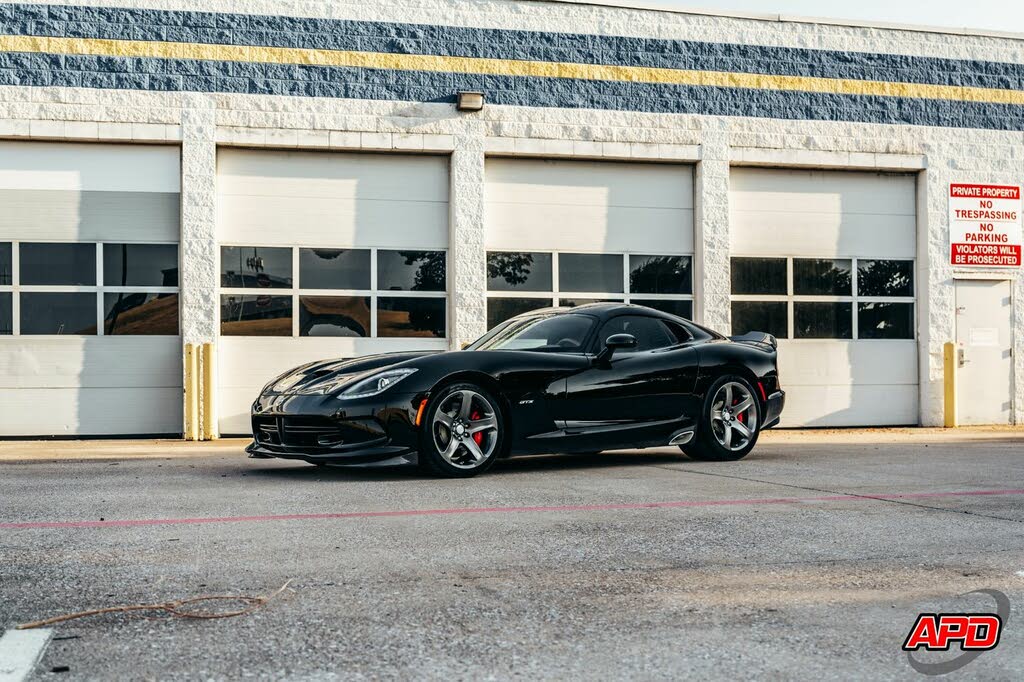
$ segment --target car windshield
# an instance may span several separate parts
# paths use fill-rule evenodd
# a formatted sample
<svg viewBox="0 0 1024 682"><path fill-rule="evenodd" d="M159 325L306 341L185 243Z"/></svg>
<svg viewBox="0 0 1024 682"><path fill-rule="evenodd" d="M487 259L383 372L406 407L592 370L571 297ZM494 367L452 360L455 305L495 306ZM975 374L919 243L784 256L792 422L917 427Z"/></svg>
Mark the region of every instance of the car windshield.
<svg viewBox="0 0 1024 682"><path fill-rule="evenodd" d="M534 316L514 319L483 337L468 349L473 350L524 350L546 352L560 352L575 353L582 352L585 343L596 322L596 318L580 314L553 314L545 316Z"/></svg>

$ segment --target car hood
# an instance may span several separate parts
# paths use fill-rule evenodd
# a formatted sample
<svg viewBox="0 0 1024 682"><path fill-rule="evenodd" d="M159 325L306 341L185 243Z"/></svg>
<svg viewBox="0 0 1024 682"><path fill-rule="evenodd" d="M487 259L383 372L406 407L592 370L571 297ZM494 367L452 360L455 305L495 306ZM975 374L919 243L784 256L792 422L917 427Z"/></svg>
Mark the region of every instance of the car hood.
<svg viewBox="0 0 1024 682"><path fill-rule="evenodd" d="M380 354L349 359L340 359L317 361L295 368L277 377L265 386L262 393L268 395L295 394L321 394L333 392L383 369L404 364L422 357L436 354L440 351L423 351Z"/></svg>

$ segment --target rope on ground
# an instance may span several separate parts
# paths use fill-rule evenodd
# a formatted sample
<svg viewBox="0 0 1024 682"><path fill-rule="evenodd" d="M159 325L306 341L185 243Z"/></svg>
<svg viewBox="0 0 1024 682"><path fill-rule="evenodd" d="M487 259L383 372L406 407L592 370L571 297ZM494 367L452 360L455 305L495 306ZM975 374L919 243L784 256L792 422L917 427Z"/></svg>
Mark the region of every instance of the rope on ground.
<svg viewBox="0 0 1024 682"><path fill-rule="evenodd" d="M288 580L276 591L266 596L228 595L209 595L160 603L127 605L97 609L67 614L33 622L17 625L15 629L24 630L43 627L79 618L112 613L127 613L137 611L161 611L172 617L195 619L217 619L235 617L248 614L265 605L285 591L292 581ZM202 602L231 601L247 604L245 608L223 612L196 610L188 610L189 607Z"/></svg>

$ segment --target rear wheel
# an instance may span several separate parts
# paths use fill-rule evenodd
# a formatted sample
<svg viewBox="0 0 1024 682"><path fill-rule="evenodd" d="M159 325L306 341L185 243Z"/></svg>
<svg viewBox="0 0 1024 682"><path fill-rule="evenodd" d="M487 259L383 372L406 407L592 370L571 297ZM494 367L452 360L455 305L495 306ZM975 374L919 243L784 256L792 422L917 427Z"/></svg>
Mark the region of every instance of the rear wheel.
<svg viewBox="0 0 1024 682"><path fill-rule="evenodd" d="M504 445L505 429L498 401L485 388L469 383L460 383L442 388L431 400L426 412L420 442L420 465L430 471L448 477L471 477L485 471L492 465Z"/></svg>
<svg viewBox="0 0 1024 682"><path fill-rule="evenodd" d="M692 442L680 447L690 458L703 461L735 461L741 459L751 452L758 439L760 423L760 406L753 388L747 380L738 375L728 375L720 378L712 384L706 395L696 435Z"/></svg>

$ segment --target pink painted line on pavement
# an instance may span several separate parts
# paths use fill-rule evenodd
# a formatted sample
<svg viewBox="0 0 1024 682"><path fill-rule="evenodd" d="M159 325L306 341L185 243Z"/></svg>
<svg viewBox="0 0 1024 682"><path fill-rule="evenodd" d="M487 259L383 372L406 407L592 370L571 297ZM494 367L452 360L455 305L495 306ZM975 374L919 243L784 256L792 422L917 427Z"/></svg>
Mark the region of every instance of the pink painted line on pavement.
<svg viewBox="0 0 1024 682"><path fill-rule="evenodd" d="M720 506L749 506L851 501L890 501L961 497L1024 495L1024 489L1006 490L956 491L912 493L841 495L795 498L775 498L653 502L507 507L478 507L439 509L425 509L243 516L81 521L23 522L0 522L0 530L126 527L252 522L350 519L392 517L468 514L606 511L711 507Z"/></svg>

